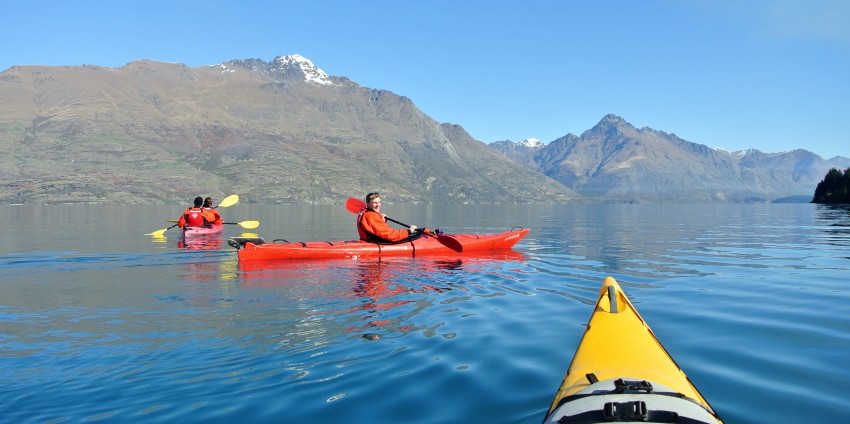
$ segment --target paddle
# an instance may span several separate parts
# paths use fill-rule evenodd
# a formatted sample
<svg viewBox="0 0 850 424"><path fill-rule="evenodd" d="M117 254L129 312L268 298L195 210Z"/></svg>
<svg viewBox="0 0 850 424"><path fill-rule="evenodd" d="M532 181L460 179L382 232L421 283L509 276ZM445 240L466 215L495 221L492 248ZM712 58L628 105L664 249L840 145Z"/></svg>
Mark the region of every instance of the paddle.
<svg viewBox="0 0 850 424"><path fill-rule="evenodd" d="M239 202L239 197L236 193L232 195L228 196L221 201L219 205L214 207L215 208L221 207L225 208L234 205ZM177 226L177 224L172 225L172 226L146 234L155 237L163 237L166 231ZM244 227L247 228L256 228L259 224L258 222L257 225L253 227ZM170 223L175 221L169 220ZM256 222L254 221L245 221L248 222Z"/></svg>
<svg viewBox="0 0 850 424"><path fill-rule="evenodd" d="M260 222L255 220L247 220L249 221L233 222L223 222L223 224L236 225L238 225L242 227L242 228L251 229L257 228L260 224Z"/></svg>
<svg viewBox="0 0 850 424"><path fill-rule="evenodd" d="M237 194L233 194L223 199L218 206L213 207L215 208L222 207L222 208L226 208L238 203L239 200L239 196Z"/></svg>
<svg viewBox="0 0 850 424"><path fill-rule="evenodd" d="M247 220L249 221L233 222L223 222L222 224L234 225L238 225L244 228L249 229L253 229L257 228L260 224L260 222L255 220ZM153 232L145 235L150 235L154 237L163 237L165 232L169 229L174 228L177 224L170 226L170 227Z"/></svg>
<svg viewBox="0 0 850 424"><path fill-rule="evenodd" d="M439 233L427 229L423 229L426 235L433 236L443 245L457 252L461 252L463 249L462 245L454 238L449 236L445 236ZM346 202L346 209L350 212L358 214L363 210L367 208L367 205L362 201L356 198L348 198ZM384 217L389 221L405 227L410 228L410 226L406 224L388 217Z"/></svg>
<svg viewBox="0 0 850 424"><path fill-rule="evenodd" d="M164 233L168 230L177 226L177 224L172 225L166 228L155 231L154 232L145 234L145 235L149 235L157 238L164 237Z"/></svg>
<svg viewBox="0 0 850 424"><path fill-rule="evenodd" d="M221 224L239 225L243 227L243 228L247 228L251 229L256 228L259 226L259 221L242 221L240 222L224 222ZM176 223L179 220L168 220L168 222Z"/></svg>

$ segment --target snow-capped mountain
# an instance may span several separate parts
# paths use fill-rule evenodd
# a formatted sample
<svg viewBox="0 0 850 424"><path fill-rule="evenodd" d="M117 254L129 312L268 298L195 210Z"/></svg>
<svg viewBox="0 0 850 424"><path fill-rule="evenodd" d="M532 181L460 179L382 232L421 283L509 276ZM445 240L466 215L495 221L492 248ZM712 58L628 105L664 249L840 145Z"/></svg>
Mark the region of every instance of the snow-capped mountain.
<svg viewBox="0 0 850 424"><path fill-rule="evenodd" d="M418 109L410 99L385 90L363 87L343 76L329 76L298 54L267 59L232 60L220 65L196 67L142 59L114 69L95 66L17 66L0 73L0 153L0 203L126 203L141 202L178 204L198 193L229 193L235 188L250 201L269 204L292 203L328 204L376 189L392 193L393 203L479 203L564 202L581 197L548 177L510 161L472 137L459 125L438 123ZM6 160L11 151L20 158ZM112 106L104 113L104 101Z"/></svg>

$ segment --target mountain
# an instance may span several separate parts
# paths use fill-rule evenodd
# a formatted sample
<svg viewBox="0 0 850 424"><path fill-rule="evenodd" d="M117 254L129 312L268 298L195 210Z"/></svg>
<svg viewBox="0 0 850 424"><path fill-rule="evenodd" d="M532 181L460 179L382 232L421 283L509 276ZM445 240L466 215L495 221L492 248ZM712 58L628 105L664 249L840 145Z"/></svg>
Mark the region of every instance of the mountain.
<svg viewBox="0 0 850 424"><path fill-rule="evenodd" d="M491 147L508 157L556 180L586 197L610 201L643 202L763 202L792 197L804 201L809 201L816 185L833 165L841 162L842 158L836 158L826 161L815 154L802 150L772 154L752 150L741 152L728 152L684 140L671 133L645 128L636 128L619 116L607 114L597 125L578 136L569 134L541 147L525 148L522 144L503 141L491 143Z"/></svg>
<svg viewBox="0 0 850 424"><path fill-rule="evenodd" d="M364 87L344 77L329 76L304 57L292 54L267 62L259 59L233 60L218 65L198 67L144 60L135 61L117 69L94 66L15 66L0 74L0 202L27 203L182 203L197 196L239 193L244 201L268 203L340 203L350 196L361 197L369 191L381 191L387 201L436 203L567 202L581 197L550 178L512 161L467 134L457 125L437 123L418 109L411 100L388 91Z"/></svg>
<svg viewBox="0 0 850 424"><path fill-rule="evenodd" d="M832 167L841 170L845 169L850 168L850 158L840 157L839 155L828 160Z"/></svg>
<svg viewBox="0 0 850 424"><path fill-rule="evenodd" d="M507 140L492 142L490 146L510 159L514 161L535 170L536 166L534 160L534 156L540 151L545 148L545 144L539 140L534 138L529 138L517 143Z"/></svg>

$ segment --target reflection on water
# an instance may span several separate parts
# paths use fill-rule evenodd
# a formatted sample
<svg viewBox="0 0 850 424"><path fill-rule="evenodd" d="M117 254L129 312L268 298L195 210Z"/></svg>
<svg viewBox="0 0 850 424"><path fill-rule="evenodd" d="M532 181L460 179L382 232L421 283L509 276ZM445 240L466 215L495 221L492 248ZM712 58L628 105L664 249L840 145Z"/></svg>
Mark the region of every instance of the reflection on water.
<svg viewBox="0 0 850 424"><path fill-rule="evenodd" d="M850 205L816 205L817 211L816 223L819 227L821 231L827 235L826 241L832 244L843 246L850 244Z"/></svg>
<svg viewBox="0 0 850 424"><path fill-rule="evenodd" d="M223 245L221 234L216 234L212 235L198 235L190 237L181 237L177 243L177 247L192 250L220 250Z"/></svg>
<svg viewBox="0 0 850 424"><path fill-rule="evenodd" d="M324 328L323 333L341 334L355 332L370 340L377 340L391 334L401 335L425 328L415 324L417 314L440 301L438 296L449 291L466 289L454 282L455 276L471 272L496 274L496 270L512 262L521 263L524 256L516 251L485 252L480 256L460 257L427 256L412 258L378 258L250 261L238 262L240 288L271 290L276 301L301 311L305 319L316 320L315 311L330 304L345 305L346 312L327 324L335 328Z"/></svg>

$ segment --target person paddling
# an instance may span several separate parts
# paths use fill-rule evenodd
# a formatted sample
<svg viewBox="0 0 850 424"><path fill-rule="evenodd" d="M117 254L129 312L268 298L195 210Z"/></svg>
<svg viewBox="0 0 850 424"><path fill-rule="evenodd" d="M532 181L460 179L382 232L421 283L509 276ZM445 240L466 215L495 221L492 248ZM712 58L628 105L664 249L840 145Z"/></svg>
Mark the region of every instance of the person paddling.
<svg viewBox="0 0 850 424"><path fill-rule="evenodd" d="M194 206L185 210L179 219L177 225L179 228L190 227L202 227L206 226L207 220L205 219L202 206L204 201L202 197L199 196L194 199Z"/></svg>
<svg viewBox="0 0 850 424"><path fill-rule="evenodd" d="M386 215L381 213L381 199L380 194L376 192L368 193L365 199L367 207L358 214L357 221L358 232L361 240L376 242L400 242L419 235L417 232L417 226L411 225L407 230L397 230L390 227L386 221Z"/></svg>
<svg viewBox="0 0 850 424"><path fill-rule="evenodd" d="M205 220L212 225L223 225L223 221L220 215L216 209L212 206L213 200L211 197L206 197L202 208Z"/></svg>

